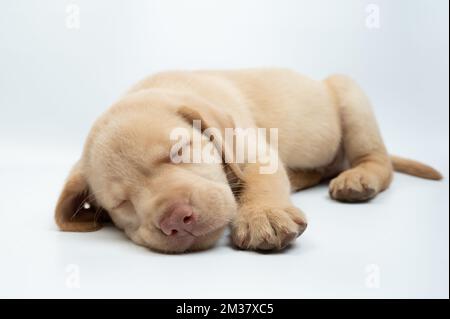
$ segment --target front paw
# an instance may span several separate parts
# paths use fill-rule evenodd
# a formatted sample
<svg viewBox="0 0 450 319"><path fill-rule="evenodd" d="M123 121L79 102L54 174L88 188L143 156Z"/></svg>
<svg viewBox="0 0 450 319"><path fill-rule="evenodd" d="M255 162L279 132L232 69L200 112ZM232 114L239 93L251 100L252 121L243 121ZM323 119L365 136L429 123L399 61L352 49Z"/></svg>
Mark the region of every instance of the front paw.
<svg viewBox="0 0 450 319"><path fill-rule="evenodd" d="M284 207L268 207L256 205L245 205L239 209L238 215L232 224L232 228L231 232L233 243L241 249L262 250L278 250L284 248L304 232L307 226L305 215L297 208L292 206Z"/></svg>

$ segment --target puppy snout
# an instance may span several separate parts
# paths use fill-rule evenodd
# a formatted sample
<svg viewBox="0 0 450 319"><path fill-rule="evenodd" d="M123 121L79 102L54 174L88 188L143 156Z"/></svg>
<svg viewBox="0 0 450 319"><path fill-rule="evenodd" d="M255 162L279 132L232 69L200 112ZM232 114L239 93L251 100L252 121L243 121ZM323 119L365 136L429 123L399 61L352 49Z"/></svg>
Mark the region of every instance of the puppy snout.
<svg viewBox="0 0 450 319"><path fill-rule="evenodd" d="M168 210L161 219L159 225L161 230L165 235L170 236L185 233L191 234L191 232L195 224L196 220L191 206L186 204L177 204L168 209Z"/></svg>

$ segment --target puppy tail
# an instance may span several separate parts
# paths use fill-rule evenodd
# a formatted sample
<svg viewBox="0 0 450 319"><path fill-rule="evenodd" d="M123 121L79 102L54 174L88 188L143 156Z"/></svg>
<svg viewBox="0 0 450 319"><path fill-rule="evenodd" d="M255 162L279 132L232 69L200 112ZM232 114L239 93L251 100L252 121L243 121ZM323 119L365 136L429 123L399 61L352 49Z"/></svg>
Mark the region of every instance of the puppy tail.
<svg viewBox="0 0 450 319"><path fill-rule="evenodd" d="M395 171L422 178L433 180L442 180L443 178L442 174L435 169L425 164L412 160L396 156L391 156L391 160L393 167Z"/></svg>

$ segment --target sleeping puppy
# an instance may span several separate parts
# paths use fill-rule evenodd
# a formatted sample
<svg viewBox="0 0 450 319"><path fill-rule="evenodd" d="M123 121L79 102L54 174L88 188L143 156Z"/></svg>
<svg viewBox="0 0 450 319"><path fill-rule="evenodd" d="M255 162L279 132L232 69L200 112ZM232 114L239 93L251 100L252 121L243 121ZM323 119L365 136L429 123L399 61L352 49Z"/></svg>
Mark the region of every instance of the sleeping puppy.
<svg viewBox="0 0 450 319"><path fill-rule="evenodd" d="M290 192L308 188L330 178L329 191L331 197L339 201L356 202L368 201L390 186L394 170L425 178L438 180L442 178L438 172L424 164L388 155L379 132L369 101L357 84L347 76L335 75L321 81L315 81L288 70L272 69L222 71L167 72L152 76L138 83L96 121L89 134L80 160L74 166L62 191L56 207L56 222L61 230L82 232L98 230L105 219L109 219L136 243L161 252L176 253L206 249L214 244L227 226L231 224L231 238L236 246L243 249L262 250L282 249L305 231L307 224L305 216L290 200ZM267 162L259 158L250 162L246 156L243 162L225 161L225 157L236 159L236 151L228 145L224 136L227 129L277 128L277 146L269 145L269 138L256 141L274 152L278 165L269 173L261 173ZM193 147L193 139L202 147L214 146L213 161L187 162L175 163L173 159ZM174 149L173 133L177 128L189 133L190 139L183 141L184 148ZM204 132L213 128L218 132L213 138ZM192 122L201 123L196 128Z"/></svg>

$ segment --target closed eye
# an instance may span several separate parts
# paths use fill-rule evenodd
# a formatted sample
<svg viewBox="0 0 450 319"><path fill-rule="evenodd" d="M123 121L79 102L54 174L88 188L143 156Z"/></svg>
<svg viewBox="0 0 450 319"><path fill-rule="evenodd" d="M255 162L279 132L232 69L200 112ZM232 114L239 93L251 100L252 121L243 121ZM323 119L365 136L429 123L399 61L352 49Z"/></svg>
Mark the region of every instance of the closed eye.
<svg viewBox="0 0 450 319"><path fill-rule="evenodd" d="M113 209L117 209L122 207L130 201L127 200L123 200L119 202L113 207Z"/></svg>
<svg viewBox="0 0 450 319"><path fill-rule="evenodd" d="M172 148L168 159L169 161L169 163L174 163L173 159L176 158L181 157L184 155L183 150L189 149L190 152L191 150L192 145L193 145L191 140L187 141L182 147L178 148Z"/></svg>

